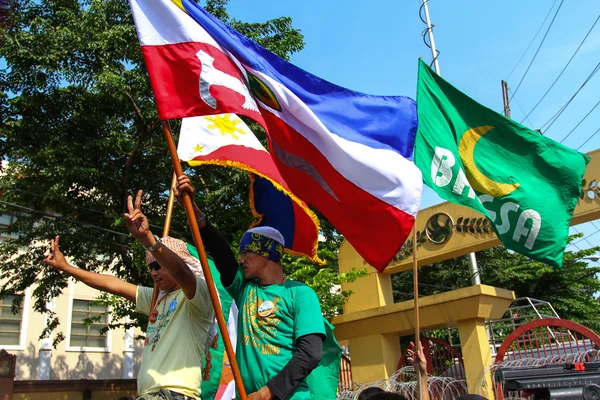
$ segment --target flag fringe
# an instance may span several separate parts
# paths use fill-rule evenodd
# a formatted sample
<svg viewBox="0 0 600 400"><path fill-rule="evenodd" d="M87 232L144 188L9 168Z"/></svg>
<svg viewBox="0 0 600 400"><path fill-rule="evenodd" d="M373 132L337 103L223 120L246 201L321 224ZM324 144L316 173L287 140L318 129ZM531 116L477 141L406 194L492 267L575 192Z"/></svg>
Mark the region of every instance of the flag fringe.
<svg viewBox="0 0 600 400"><path fill-rule="evenodd" d="M249 175L251 181L250 192L250 206L253 216L259 220L255 222L249 227L251 228L257 225L261 222L263 215L258 213L255 207L253 186L255 181L254 174L270 181L276 189L284 193L306 213L310 217L314 224L317 231L317 240L313 245L312 254L307 254L287 248L283 250L290 255L304 257L320 265L325 265L325 261L319 258L317 254L318 244L318 235L320 231L320 222L318 218L311 209L307 206L296 196L290 191L286 189L278 183L258 171L254 168L244 163L230 160L190 160L186 162L192 167L203 165L214 165L230 167L245 170Z"/></svg>

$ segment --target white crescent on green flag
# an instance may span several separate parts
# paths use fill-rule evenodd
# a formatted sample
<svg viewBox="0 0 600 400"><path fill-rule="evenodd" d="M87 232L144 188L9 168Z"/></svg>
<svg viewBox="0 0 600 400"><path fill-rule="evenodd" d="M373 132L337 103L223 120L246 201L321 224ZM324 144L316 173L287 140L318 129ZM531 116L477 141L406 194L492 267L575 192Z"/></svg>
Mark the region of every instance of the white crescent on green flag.
<svg viewBox="0 0 600 400"><path fill-rule="evenodd" d="M446 200L472 208L488 217L505 247L553 266L561 268L572 215L581 191L582 179L589 158L476 102L445 81L421 60L419 64L419 72L417 98L419 125L415 146L415 162L423 174L424 183Z"/></svg>

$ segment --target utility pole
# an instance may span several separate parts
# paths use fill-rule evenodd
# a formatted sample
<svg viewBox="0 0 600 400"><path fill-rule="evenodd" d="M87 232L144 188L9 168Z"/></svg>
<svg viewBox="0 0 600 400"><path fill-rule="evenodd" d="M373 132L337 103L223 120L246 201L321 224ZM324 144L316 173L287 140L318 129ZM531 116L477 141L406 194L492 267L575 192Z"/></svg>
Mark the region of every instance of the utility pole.
<svg viewBox="0 0 600 400"><path fill-rule="evenodd" d="M434 38L433 29L431 22L427 3L430 0L422 0L422 6L424 11L425 17L425 22L427 26L426 33L427 31L430 43L430 47L432 55L433 63L434 68L437 74L441 76L438 60L438 56ZM469 270L471 278L472 285L481 285L480 272L479 267L478 267L475 253L472 252L468 254Z"/></svg>
<svg viewBox="0 0 600 400"><path fill-rule="evenodd" d="M437 61L438 56L433 33L433 27L431 23L427 2L430 0L423 0L423 7L426 19L427 30L430 42L430 48L432 53L432 57L434 68L437 74L441 76L438 60Z"/></svg>
<svg viewBox="0 0 600 400"><path fill-rule="evenodd" d="M507 82L503 80L501 80L502 91L503 103L504 115L509 118L511 117L511 112L510 108L509 95L508 91L509 91Z"/></svg>

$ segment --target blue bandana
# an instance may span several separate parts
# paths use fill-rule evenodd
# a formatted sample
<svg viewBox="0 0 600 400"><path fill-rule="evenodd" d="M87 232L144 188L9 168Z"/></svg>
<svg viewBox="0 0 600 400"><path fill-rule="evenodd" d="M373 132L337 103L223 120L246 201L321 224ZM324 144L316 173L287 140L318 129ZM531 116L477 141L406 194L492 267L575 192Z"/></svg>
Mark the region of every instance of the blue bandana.
<svg viewBox="0 0 600 400"><path fill-rule="evenodd" d="M246 232L240 242L240 252L249 252L260 255L268 259L277 263L280 263L284 250L283 245L275 240L255 232Z"/></svg>

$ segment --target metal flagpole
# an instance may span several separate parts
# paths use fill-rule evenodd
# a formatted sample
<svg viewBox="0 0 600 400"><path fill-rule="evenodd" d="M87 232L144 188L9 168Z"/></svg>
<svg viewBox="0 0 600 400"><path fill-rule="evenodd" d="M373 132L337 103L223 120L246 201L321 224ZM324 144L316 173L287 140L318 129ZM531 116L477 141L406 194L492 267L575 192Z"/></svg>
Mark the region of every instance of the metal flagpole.
<svg viewBox="0 0 600 400"><path fill-rule="evenodd" d="M192 201L187 192L183 192L182 197L195 245L197 249L213 307L226 352L230 362L239 398L243 400L247 399L246 393L242 381L240 372L228 332L222 309L208 262L206 252L204 248L197 221L196 220L193 208ZM181 176L183 172L171 131L170 127L168 122L163 120L161 123L172 161L175 173L177 177Z"/></svg>

